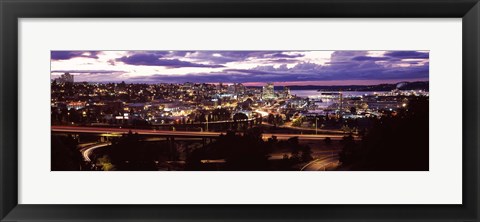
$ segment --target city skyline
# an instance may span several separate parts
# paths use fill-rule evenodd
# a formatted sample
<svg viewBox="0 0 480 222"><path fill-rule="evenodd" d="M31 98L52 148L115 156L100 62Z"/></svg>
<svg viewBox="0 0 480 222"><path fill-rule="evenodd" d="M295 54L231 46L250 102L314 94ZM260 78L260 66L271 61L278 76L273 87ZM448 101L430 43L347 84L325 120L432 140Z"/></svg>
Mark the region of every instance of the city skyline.
<svg viewBox="0 0 480 222"><path fill-rule="evenodd" d="M50 112L51 130L51 171L277 171L429 171L429 51L52 51Z"/></svg>
<svg viewBox="0 0 480 222"><path fill-rule="evenodd" d="M369 85L407 81L428 81L429 75L429 51L424 51L51 51L51 80L55 79L67 72L75 76L75 81L82 82L119 82L124 81L128 83L182 83L186 82L203 83L242 83L247 86L261 86L268 82L272 82L279 86L306 85Z"/></svg>

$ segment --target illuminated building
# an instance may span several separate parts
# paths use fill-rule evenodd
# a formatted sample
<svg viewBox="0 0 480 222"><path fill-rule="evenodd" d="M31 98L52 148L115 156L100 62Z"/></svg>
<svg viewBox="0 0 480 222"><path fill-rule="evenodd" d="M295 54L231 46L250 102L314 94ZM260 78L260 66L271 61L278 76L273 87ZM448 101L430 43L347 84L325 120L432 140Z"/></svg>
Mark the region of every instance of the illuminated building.
<svg viewBox="0 0 480 222"><path fill-rule="evenodd" d="M86 104L85 102L71 102L67 104L67 109L70 109L68 110L73 109L78 110L84 108Z"/></svg>
<svg viewBox="0 0 480 222"><path fill-rule="evenodd" d="M275 99L274 88L274 84L272 83L267 83L264 87L263 85L262 95L262 99L267 100L271 99Z"/></svg>
<svg viewBox="0 0 480 222"><path fill-rule="evenodd" d="M284 86L283 91L283 97L284 99L288 99L292 98L290 90L288 87Z"/></svg>
<svg viewBox="0 0 480 222"><path fill-rule="evenodd" d="M58 78L56 80L57 82L62 83L73 83L74 81L74 76L70 74L67 72L63 74Z"/></svg>

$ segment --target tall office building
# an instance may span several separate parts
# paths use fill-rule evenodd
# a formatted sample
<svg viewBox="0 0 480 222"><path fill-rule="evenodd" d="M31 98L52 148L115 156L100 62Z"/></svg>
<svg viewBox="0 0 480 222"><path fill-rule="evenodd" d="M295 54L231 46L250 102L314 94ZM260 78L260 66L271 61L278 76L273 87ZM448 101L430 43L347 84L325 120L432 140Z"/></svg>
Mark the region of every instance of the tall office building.
<svg viewBox="0 0 480 222"><path fill-rule="evenodd" d="M274 88L274 84L272 83L267 83L264 87L263 85L262 95L262 99L266 100L271 99L275 99Z"/></svg>
<svg viewBox="0 0 480 222"><path fill-rule="evenodd" d="M245 90L245 86L241 83L234 83L234 87L235 93L236 95L243 94L244 94L246 89Z"/></svg>
<svg viewBox="0 0 480 222"><path fill-rule="evenodd" d="M58 78L55 80L59 83L73 83L74 81L74 76L67 72L63 74Z"/></svg>
<svg viewBox="0 0 480 222"><path fill-rule="evenodd" d="M292 98L290 90L287 86L284 86L283 91L283 97L284 99L288 99Z"/></svg>

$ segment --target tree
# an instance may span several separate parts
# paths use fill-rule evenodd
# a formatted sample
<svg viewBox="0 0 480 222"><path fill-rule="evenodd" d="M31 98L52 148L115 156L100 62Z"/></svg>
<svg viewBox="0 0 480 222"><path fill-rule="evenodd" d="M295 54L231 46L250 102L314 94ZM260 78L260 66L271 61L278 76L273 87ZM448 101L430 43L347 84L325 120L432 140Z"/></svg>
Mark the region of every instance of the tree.
<svg viewBox="0 0 480 222"><path fill-rule="evenodd" d="M290 159L291 159L295 162L297 162L301 160L300 156L300 152L302 147L300 146L298 137L292 137L287 140L287 145L290 149L291 151L291 155Z"/></svg>
<svg viewBox="0 0 480 222"><path fill-rule="evenodd" d="M111 171L115 170L115 167L111 162L110 158L106 155L103 156L97 159L97 161L96 165L99 165L103 171Z"/></svg>
<svg viewBox="0 0 480 222"><path fill-rule="evenodd" d="M350 106L350 111L352 114L356 114L357 112L355 107L353 105L351 108Z"/></svg>
<svg viewBox="0 0 480 222"><path fill-rule="evenodd" d="M235 121L242 120L247 120L248 118L248 116L246 114L242 113L237 113L233 116L233 120Z"/></svg>
<svg viewBox="0 0 480 222"><path fill-rule="evenodd" d="M296 119L292 122L292 126L296 127L300 127L302 125L302 121L303 122L301 117L300 117Z"/></svg>
<svg viewBox="0 0 480 222"><path fill-rule="evenodd" d="M275 118L275 116L271 113L270 113L267 118L267 122L271 124L274 124Z"/></svg>
<svg viewBox="0 0 480 222"><path fill-rule="evenodd" d="M274 123L276 124L274 125L282 125L283 123L283 119L278 113L275 117Z"/></svg>
<svg viewBox="0 0 480 222"><path fill-rule="evenodd" d="M349 164L355 161L358 156L357 155L356 145L353 137L352 134L347 135L349 136L344 136L341 142L343 145L343 147L339 155L340 159L339 157L340 162L344 163L345 164Z"/></svg>
<svg viewBox="0 0 480 222"><path fill-rule="evenodd" d="M371 127L367 128L360 144L356 144L349 138L342 140L344 147L340 154L340 161L344 164L349 165L351 169L358 170L387 170L391 171L396 170L429 170L429 114L428 97L415 96L409 98L409 108L404 110L399 110L398 114L394 116L384 116L379 119L373 118L369 120L372 121Z"/></svg>
<svg viewBox="0 0 480 222"><path fill-rule="evenodd" d="M177 160L179 156L179 154L176 148L175 143L171 138L165 141L154 143L143 141L141 136L129 130L129 133L123 135L119 138L112 141L112 146L107 153L112 163L117 170L127 170L136 171L134 170L150 171L157 170L156 161Z"/></svg>
<svg viewBox="0 0 480 222"><path fill-rule="evenodd" d="M311 161L313 159L312 154L312 152L309 146L302 146L301 150L302 152L301 157L302 161L307 162L307 161Z"/></svg>
<svg viewBox="0 0 480 222"><path fill-rule="evenodd" d="M214 121L218 121L229 120L230 118L231 112L224 108L219 108L221 109L216 109L212 111L212 116Z"/></svg>
<svg viewBox="0 0 480 222"><path fill-rule="evenodd" d="M80 170L82 165L82 156L80 152L77 148L78 142L70 135L65 137L63 136L56 136L52 135L51 138L52 143L51 160L51 171L65 171Z"/></svg>
<svg viewBox="0 0 480 222"><path fill-rule="evenodd" d="M245 131L248 127L248 122L243 121L244 120L248 120L248 116L246 114L242 113L237 113L233 116L234 124L234 129L237 130L241 130ZM239 123L238 121L242 121L242 122Z"/></svg>
<svg viewBox="0 0 480 222"><path fill-rule="evenodd" d="M198 169L202 169L202 164L198 164L198 158L213 159L225 159L226 162L224 168L226 170L240 170L244 171L257 170L269 170L268 160L269 148L268 142L263 141L262 136L262 132L260 128L254 127L254 128L246 130L244 134L240 135L230 131L225 135L219 136L217 140L207 145L196 154L191 156L189 162L191 162L190 166ZM197 163L197 165L193 164Z"/></svg>

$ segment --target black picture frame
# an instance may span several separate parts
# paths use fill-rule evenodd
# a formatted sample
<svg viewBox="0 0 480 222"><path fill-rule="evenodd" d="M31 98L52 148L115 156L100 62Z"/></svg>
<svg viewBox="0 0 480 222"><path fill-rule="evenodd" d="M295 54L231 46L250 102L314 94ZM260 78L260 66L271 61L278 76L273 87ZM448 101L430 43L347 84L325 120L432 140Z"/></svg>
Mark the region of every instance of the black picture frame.
<svg viewBox="0 0 480 222"><path fill-rule="evenodd" d="M224 221L359 221L479 221L479 138L479 122L478 113L479 109L480 39L480 5L477 0L288 0L174 0L120 0L116 1L102 0L0 0L1 30L0 46L1 50L0 101L0 197L0 221L152 221L191 221L195 220L208 221L213 220ZM282 17L360 17L383 18L434 18L453 17L462 18L463 52L462 96L463 108L463 205L28 205L18 204L18 156L17 152L18 138L18 22L18 18L48 18L73 18L80 17L99 18L114 17L212 17L216 18L237 17L273 18Z"/></svg>

